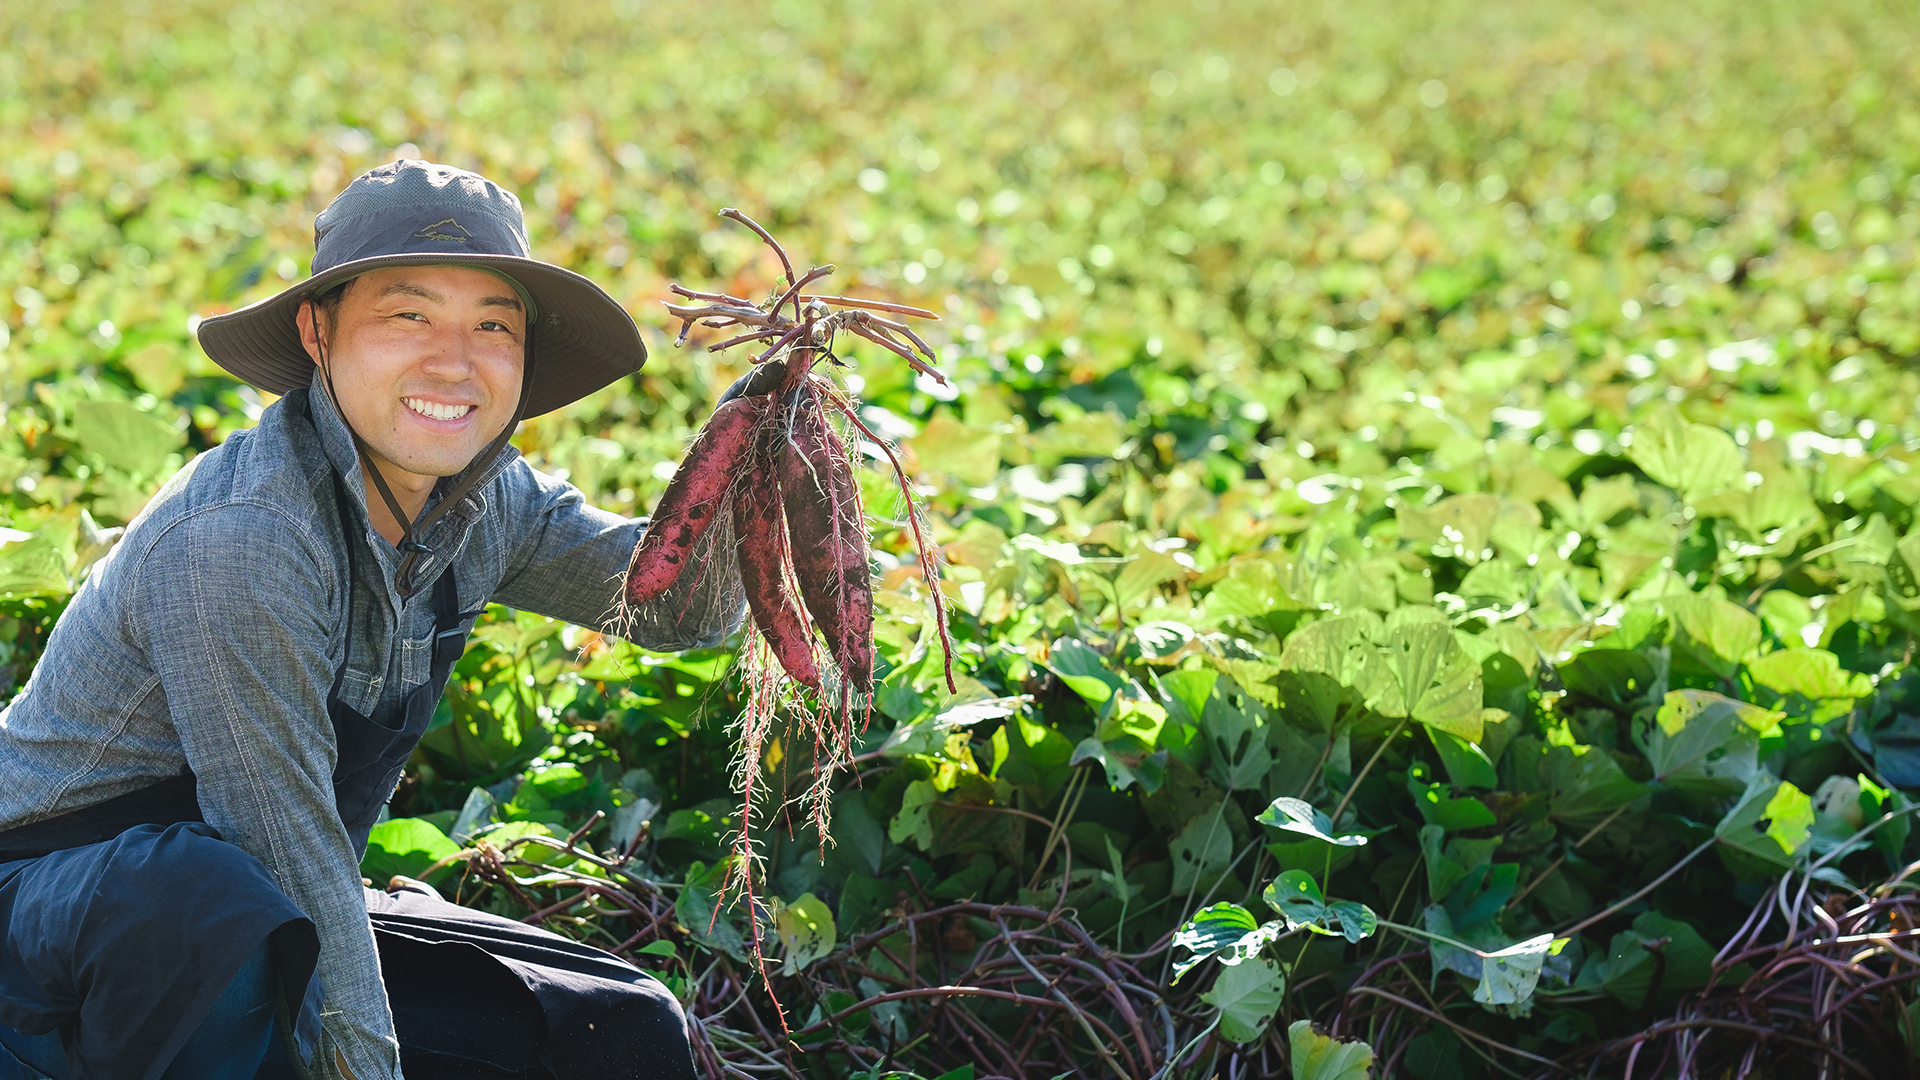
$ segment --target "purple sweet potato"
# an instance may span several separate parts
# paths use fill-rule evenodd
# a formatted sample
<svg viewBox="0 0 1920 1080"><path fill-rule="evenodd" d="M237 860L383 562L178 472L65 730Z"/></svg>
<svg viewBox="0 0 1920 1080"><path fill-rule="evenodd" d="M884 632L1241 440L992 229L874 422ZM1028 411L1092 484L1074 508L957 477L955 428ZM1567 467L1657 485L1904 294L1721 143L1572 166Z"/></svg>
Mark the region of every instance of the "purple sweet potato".
<svg viewBox="0 0 1920 1080"><path fill-rule="evenodd" d="M755 625L783 667L794 680L817 691L822 687L820 673L814 658L813 641L784 575L784 543L780 489L770 476L757 475L742 484L734 500L734 523L741 580Z"/></svg>
<svg viewBox="0 0 1920 1080"><path fill-rule="evenodd" d="M701 431L654 510L648 529L633 553L625 585L625 598L629 604L643 603L658 597L679 578L702 535L716 516L753 443L757 425L765 412L766 397L742 397L721 405Z"/></svg>
<svg viewBox="0 0 1920 1080"><path fill-rule="evenodd" d="M806 606L851 689L870 694L874 667L873 594L869 566L869 538L848 450L829 424L813 387L803 389L779 454L779 479L797 583Z"/></svg>

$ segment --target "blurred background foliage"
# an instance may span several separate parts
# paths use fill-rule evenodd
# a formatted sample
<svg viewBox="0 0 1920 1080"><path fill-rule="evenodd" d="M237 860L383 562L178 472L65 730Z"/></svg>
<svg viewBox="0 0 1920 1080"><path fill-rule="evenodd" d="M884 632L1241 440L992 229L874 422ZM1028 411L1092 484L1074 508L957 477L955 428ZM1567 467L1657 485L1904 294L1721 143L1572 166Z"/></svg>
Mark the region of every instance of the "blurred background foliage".
<svg viewBox="0 0 1920 1080"><path fill-rule="evenodd" d="M1920 599L1915 355L1920 353L1920 31L1890 3L1559 3L809 4L55 3L0 14L0 698L24 683L66 598L161 481L269 405L198 352L192 326L306 276L313 216L352 175L399 155L477 168L521 193L536 254L599 280L640 320L654 355L641 376L524 426L516 444L608 509L643 514L743 357L672 349L657 305L668 280L755 296L779 269L718 207L741 206L848 289L935 307L945 389L877 350L852 350L869 421L907 448L943 544L965 678L951 700L928 665L926 592L881 473L866 477L878 525L882 672L860 780L837 798L837 845L776 831L766 839L768 892L782 906L821 896L844 936L896 908L961 897L1069 905L1122 951L1156 950L1202 904L1241 901L1287 869L1376 911L1493 950L1607 909L1708 837L1722 848L1562 949L1565 1007L1542 998L1526 1025L1469 999L1480 967L1431 959L1458 1022L1544 1055L1638 1026L1647 983L1608 979L1609 935L1638 915L1724 941L1771 878L1827 854L1920 782L1920 725L1909 672ZM479 835L568 834L604 809L586 842L624 851L667 888L704 880L739 812L728 795L731 652L660 657L531 615L495 611L478 631L368 865L417 872ZM1193 1059L1288 1040L1273 1015L1314 1016L1333 991L1325 980L1225 1023ZM1904 817L1832 859L1822 872L1857 886L1904 864ZM1326 936L1270 965L1275 987L1354 964L1365 946ZM1480 1074L1486 1063L1437 1035L1404 1059L1418 1077ZM1256 822L1277 797L1306 799L1351 846ZM583 908L555 923L620 943L630 935ZM692 938L738 957L740 932L708 917ZM1749 840L1755 794L1764 795L1771 847Z"/></svg>

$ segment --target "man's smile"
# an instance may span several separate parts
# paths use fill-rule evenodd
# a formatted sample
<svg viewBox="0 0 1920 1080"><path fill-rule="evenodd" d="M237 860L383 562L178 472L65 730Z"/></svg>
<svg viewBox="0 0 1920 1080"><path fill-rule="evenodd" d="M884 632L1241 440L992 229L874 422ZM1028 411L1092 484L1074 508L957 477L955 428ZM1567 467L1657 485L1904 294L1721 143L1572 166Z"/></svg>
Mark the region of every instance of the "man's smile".
<svg viewBox="0 0 1920 1080"><path fill-rule="evenodd" d="M473 412L476 406L469 404L444 404L417 397L406 397L401 400L410 410L419 415L433 420L448 421L461 419Z"/></svg>

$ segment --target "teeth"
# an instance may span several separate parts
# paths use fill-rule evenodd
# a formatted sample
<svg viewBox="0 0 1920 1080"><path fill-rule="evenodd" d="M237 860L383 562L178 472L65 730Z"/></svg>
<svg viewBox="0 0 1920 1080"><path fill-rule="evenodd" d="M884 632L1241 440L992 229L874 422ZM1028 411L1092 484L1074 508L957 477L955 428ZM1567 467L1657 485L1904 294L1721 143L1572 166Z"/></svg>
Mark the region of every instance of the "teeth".
<svg viewBox="0 0 1920 1080"><path fill-rule="evenodd" d="M434 419L449 420L460 418L473 410L474 406L468 405L460 405L440 404L417 398L406 398L402 400L406 406L417 413Z"/></svg>

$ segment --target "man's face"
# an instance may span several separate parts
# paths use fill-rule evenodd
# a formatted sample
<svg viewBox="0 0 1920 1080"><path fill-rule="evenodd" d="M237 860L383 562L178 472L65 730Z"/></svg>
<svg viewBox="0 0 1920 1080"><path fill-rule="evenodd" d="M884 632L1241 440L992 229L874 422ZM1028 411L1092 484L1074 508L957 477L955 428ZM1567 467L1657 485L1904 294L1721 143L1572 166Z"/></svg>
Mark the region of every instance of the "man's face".
<svg viewBox="0 0 1920 1080"><path fill-rule="evenodd" d="M512 287L493 275L471 268L429 265L379 269L353 280L342 297L324 351L340 409L392 482L412 487L430 486L432 477L449 476L463 469L509 422L519 402L527 314ZM322 340L313 304L304 304L298 319L308 354L320 363Z"/></svg>

